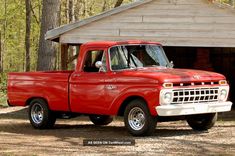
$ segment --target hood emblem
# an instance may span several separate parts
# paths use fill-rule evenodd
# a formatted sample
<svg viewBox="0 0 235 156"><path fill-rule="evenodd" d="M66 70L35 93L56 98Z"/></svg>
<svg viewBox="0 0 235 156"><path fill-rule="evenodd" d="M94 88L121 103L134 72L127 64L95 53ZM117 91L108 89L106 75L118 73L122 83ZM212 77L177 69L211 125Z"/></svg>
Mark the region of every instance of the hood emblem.
<svg viewBox="0 0 235 156"><path fill-rule="evenodd" d="M199 80L200 78L200 76L198 75L194 75L193 78Z"/></svg>

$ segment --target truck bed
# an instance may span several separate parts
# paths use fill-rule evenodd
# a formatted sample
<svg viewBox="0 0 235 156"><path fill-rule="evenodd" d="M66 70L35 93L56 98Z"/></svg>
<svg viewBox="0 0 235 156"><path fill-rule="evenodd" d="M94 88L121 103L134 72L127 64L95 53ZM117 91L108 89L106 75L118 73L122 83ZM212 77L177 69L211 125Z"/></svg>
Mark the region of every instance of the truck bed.
<svg viewBox="0 0 235 156"><path fill-rule="evenodd" d="M50 104L49 106L51 110L60 111L69 111L68 95L69 93L69 86L68 84L70 75L74 72L72 71L53 71L51 72L35 72L9 73L8 76L8 93L9 104L13 106L24 106L29 104L30 100L31 99L37 97L43 98Z"/></svg>

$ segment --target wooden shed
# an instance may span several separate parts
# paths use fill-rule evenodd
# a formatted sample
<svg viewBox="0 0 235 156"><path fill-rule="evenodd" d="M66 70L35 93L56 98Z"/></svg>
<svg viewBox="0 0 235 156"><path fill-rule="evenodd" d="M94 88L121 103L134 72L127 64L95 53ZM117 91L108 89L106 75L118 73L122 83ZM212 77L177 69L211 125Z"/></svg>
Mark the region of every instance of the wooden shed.
<svg viewBox="0 0 235 156"><path fill-rule="evenodd" d="M178 68L193 68L216 71L225 74L229 80L231 85L231 95L235 95L234 87L235 89L235 10L221 7L207 0L141 0L110 10L93 17L48 31L46 35L46 39L58 42L61 44L61 49L62 69L67 68L66 63L68 59L68 52L67 50L69 45L79 45L85 42L100 40L113 40L118 41L123 40L138 39L152 41L157 41L162 43L169 58L174 61L175 66ZM230 96L234 103L235 101L234 96Z"/></svg>

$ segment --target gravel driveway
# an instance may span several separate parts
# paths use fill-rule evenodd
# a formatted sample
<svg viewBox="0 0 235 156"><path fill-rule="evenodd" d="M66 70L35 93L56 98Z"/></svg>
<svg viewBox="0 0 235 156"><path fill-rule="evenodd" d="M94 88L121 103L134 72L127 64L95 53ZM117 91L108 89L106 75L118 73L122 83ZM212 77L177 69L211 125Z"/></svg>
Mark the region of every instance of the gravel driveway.
<svg viewBox="0 0 235 156"><path fill-rule="evenodd" d="M58 120L54 129L48 130L36 130L31 127L27 118L27 110L20 108L5 108L0 110L0 155L79 155L135 155L172 155L235 155L235 119L231 118L227 121L223 121L219 120L214 128L205 132L200 132L194 131L183 121L163 123L158 123L158 126L154 135L149 137L133 137L125 130L123 122L120 120L116 120L107 126L95 126L83 117L82 120L78 118L70 120ZM83 146L83 139L135 139L135 146Z"/></svg>

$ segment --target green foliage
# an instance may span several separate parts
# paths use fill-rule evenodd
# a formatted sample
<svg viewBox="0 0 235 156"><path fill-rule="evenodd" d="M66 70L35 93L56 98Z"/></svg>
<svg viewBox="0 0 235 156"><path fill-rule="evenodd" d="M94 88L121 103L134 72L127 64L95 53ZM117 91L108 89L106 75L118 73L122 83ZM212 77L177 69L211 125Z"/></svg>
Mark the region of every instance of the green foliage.
<svg viewBox="0 0 235 156"><path fill-rule="evenodd" d="M235 0L214 0L216 1L223 4L227 4L232 6L235 7Z"/></svg>
<svg viewBox="0 0 235 156"><path fill-rule="evenodd" d="M25 29L26 24L25 11L25 0L0 0L0 30L2 34L2 40L3 66L4 72L23 71L25 70ZM74 0L75 16L75 20L81 20L85 18L89 17L110 9L115 5L116 0ZM37 53L39 45L40 25L41 14L42 4L42 0L31 0L32 9L31 26L31 40L30 38L31 44L30 54L31 60L31 70L34 71L36 70L37 58ZM67 13L68 9L67 0L61 0L61 8L60 25L68 24L68 17ZM124 3L131 2L133 0L125 0Z"/></svg>
<svg viewBox="0 0 235 156"><path fill-rule="evenodd" d="M5 95L6 91L7 83L7 78L6 74L2 73L0 76L0 92L4 93Z"/></svg>
<svg viewBox="0 0 235 156"><path fill-rule="evenodd" d="M6 98L7 84L7 80L6 82L7 77L6 74L1 74L0 77L0 106L7 106Z"/></svg>
<svg viewBox="0 0 235 156"><path fill-rule="evenodd" d="M25 5L25 1L19 0L0 0L0 30L2 33L2 41L3 63L3 67L5 72L18 71L24 71L25 61ZM32 7L35 14L36 15L32 17L31 46L31 66L32 70L35 70L36 66L36 60L38 45L38 41L40 28L40 24L35 21L39 21L41 4L41 0L36 0L38 1L32 1ZM36 17L37 19L34 18Z"/></svg>

